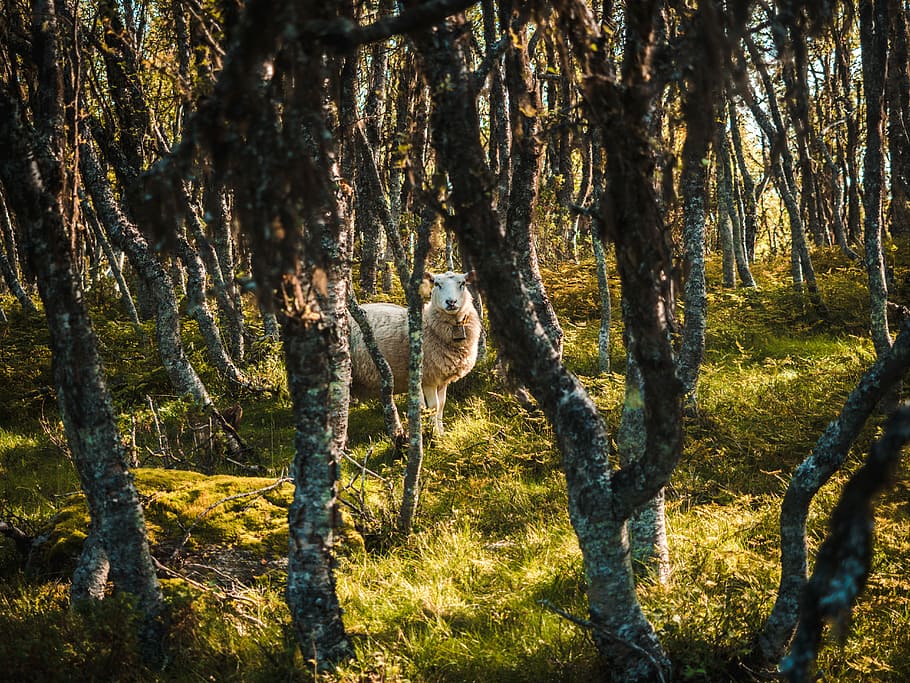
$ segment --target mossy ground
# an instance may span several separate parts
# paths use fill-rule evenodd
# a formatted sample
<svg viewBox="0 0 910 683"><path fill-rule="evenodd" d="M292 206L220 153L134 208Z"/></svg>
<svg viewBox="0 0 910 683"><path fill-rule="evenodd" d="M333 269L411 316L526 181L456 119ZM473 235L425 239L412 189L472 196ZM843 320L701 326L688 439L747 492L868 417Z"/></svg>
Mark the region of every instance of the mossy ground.
<svg viewBox="0 0 910 683"><path fill-rule="evenodd" d="M292 421L277 350L264 341L254 346L252 371L276 389L275 393L224 398L223 404L239 401L245 411L240 433L256 450L255 471L225 462L203 416L173 397L153 351L112 308L97 308L96 322L127 447L142 467L135 470L155 555L182 576L164 581L172 615L172 658L159 673L143 670L132 636L128 607L115 599L88 613L67 610L66 580L86 522L76 477L61 442L43 320L24 317L4 298L10 322L0 342L0 513L36 534L53 530L45 549L26 571L10 541L0 540L0 680L69 680L74 669L95 680L309 680L313 676L295 648L283 602L283 563L290 484L276 485L292 456ZM586 633L545 606L585 616L583 567L566 510L566 491L550 427L539 413L527 411L494 379L489 359L450 392L445 435L427 443L420 505L414 533L404 540L393 532L404 466L382 435L382 418L373 402L352 406L350 456L341 473L348 531L337 566L338 591L358 656L328 679L348 681L593 681L605 671ZM810 450L874 355L868 337L865 274L834 250L815 254L819 282L828 310L823 315L788 285L785 258L755 266L759 291L721 290L717 262L709 266L710 320L696 413L687 419L685 452L668 490L668 522L674 574L668 586L641 579L640 599L675 662L677 680L706 681L740 680L744 672L730 666L745 653L775 594L778 580L777 520L782 492L794 467ZM879 504L874 571L842 644L828 638L818 664L829 681L910 681L909 490L904 464L898 482ZM586 384L615 435L623 393L623 353L618 325L611 342L613 373L597 373L598 300L593 262L545 272L549 292L566 330L566 363ZM826 518L847 475L859 464L879 426L875 419L851 453L847 469L823 489L812 509L809 538L814 549L824 535ZM198 367L207 368L201 343L187 326L188 351ZM906 301L907 266L894 262L896 290ZM204 371L214 392L225 390L208 370Z"/></svg>

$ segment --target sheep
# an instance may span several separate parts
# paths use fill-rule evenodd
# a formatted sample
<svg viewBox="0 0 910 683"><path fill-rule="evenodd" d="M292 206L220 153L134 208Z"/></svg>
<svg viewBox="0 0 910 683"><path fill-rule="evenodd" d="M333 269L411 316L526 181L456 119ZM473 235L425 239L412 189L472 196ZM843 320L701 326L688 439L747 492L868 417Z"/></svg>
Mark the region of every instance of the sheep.
<svg viewBox="0 0 910 683"><path fill-rule="evenodd" d="M463 274L450 271L439 275L425 274L425 278L432 284L431 296L423 311L423 347L422 390L424 407L434 411L433 427L437 434L444 433L442 418L448 384L469 374L476 362L481 323L473 302L472 296L466 285L473 281L473 273ZM407 309L391 303L375 303L362 305L379 347L391 368L394 378L394 392L399 393L407 392L409 350ZM365 344L360 328L353 320L349 318L352 367L351 395L357 398L370 398L378 395L380 384L379 373Z"/></svg>

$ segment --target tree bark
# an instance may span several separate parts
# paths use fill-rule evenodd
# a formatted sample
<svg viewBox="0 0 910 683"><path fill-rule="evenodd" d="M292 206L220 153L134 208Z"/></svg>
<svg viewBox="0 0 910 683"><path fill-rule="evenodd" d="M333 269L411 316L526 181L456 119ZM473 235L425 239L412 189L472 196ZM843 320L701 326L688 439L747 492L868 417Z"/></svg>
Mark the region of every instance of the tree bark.
<svg viewBox="0 0 910 683"><path fill-rule="evenodd" d="M448 172L452 189L450 200L455 213L450 222L475 266L482 290L486 293L491 326L520 378L527 384L553 426L563 459L569 495L570 516L584 556L593 636L600 651L610 657L626 681L661 680L670 666L636 598L629 559L625 520L662 487L673 468L679 444L679 390L674 375L668 336L656 332L664 340L655 346L651 326L666 330L654 316L673 305L657 296L665 291L653 284L666 278L652 278L658 252L649 230L633 230L616 238L624 285L650 302L635 311L642 316L628 319L640 336L635 350L646 367L646 388L654 385L656 368L665 368L661 393L648 394L648 450L641 460L611 477L607 461L607 440L603 420L581 384L566 371L533 308L527 308L527 288L515 275L518 264L490 204L476 201L492 183L482 147L474 92L457 37L460 18L414 38L428 82L447 85L433 88L433 140L441 166ZM586 49L598 29L585 5L565 2L560 7L559 29L568 33L576 29ZM604 140L639 141L640 127L607 129ZM649 174L637 175L641 170L627 157L615 161L636 170L635 188L650 188ZM641 196L628 196L619 209L641 206ZM639 287L629 278L635 270L651 284ZM610 191L612 203L622 191L616 187ZM576 22L582 12L585 19L584 30ZM649 35L639 24L637 36ZM649 206L657 209L652 193ZM654 429L657 421L666 431ZM614 107L603 112L620 112ZM656 246L666 243L661 236ZM641 226L638 220L626 224Z"/></svg>
<svg viewBox="0 0 910 683"><path fill-rule="evenodd" d="M801 602L799 624L788 656L781 662L780 671L793 683L807 683L814 680L811 669L816 657L826 621L834 621L842 628L846 628L854 602L864 588L871 572L874 522L873 500L893 479L900 461L902 450L910 440L910 408L904 405L891 414L884 428L884 435L875 443L865 463L848 481L831 516L829 535L819 549L813 573L805 588Z"/></svg>
<svg viewBox="0 0 910 683"><path fill-rule="evenodd" d="M796 469L784 497L780 517L781 541L781 580L774 606L763 626L758 639L758 651L768 663L776 662L783 654L796 626L800 595L806 582L807 568L806 524L810 503L817 492L844 463L849 448L882 398L900 382L910 366L910 320L908 320L892 346L864 374L847 399L838 417L830 423L817 442L812 452Z"/></svg>
<svg viewBox="0 0 910 683"><path fill-rule="evenodd" d="M237 259L235 245L230 228L230 213L224 191L209 177L203 190L204 221L207 232L194 229L194 239L211 277L217 303L219 319L229 353L235 363L243 364L245 357L246 331L241 294L236 282Z"/></svg>
<svg viewBox="0 0 910 683"><path fill-rule="evenodd" d="M785 205L789 219L791 236L791 264L794 287L797 291L802 291L804 281L810 299L816 307L824 307L818 288L806 238L805 230L797 197L793 158L788 145L786 131L771 79L766 66L752 38L746 35L745 41L754 65L758 71L769 106L770 116L763 111L756 101L747 82L741 83L739 91L772 146L771 166L776 187Z"/></svg>
<svg viewBox="0 0 910 683"><path fill-rule="evenodd" d="M887 9L889 24L889 47L887 58L886 101L888 116L888 147L890 154L890 189L889 222L892 235L910 235L910 66L909 68L907 10L905 4L899 0L888 0Z"/></svg>
<svg viewBox="0 0 910 683"><path fill-rule="evenodd" d="M425 278L425 267L430 244L430 230L435 217L432 207L424 210L416 238L413 261L409 279L404 283L408 307L409 371L408 408L409 447L403 489L402 501L397 524L399 531L407 535L411 532L420 494L420 479L424 452L423 445L421 412L424 402L422 382L423 354L423 298L421 294L421 286Z"/></svg>
<svg viewBox="0 0 910 683"><path fill-rule="evenodd" d="M396 449L400 447L404 440L404 431L394 399L394 377L388 362L384 357L377 343L371 327L364 311L352 294L349 303L349 312L361 331L364 342L377 369L380 380L380 403L382 407L386 431L393 445Z"/></svg>
<svg viewBox="0 0 910 683"><path fill-rule="evenodd" d="M19 279L16 267L17 254L11 250L8 255L4 245L0 245L0 266L6 285L16 298L25 313L31 314L37 312L35 305L24 290ZM0 192L0 220L2 224L4 235L13 235L12 224L7 208L4 190ZM7 248L11 244L11 240L4 240Z"/></svg>
<svg viewBox="0 0 910 683"><path fill-rule="evenodd" d="M135 595L141 616L141 641L146 659L151 665L160 660L165 606L149 550L141 505L130 475L125 466L125 454L102 369L95 336L74 271L60 197L63 169L59 165L53 137L43 137L44 148L31 148L22 121L18 108L4 88L0 88L0 176L16 215L27 236L29 262L36 274L50 334L54 376L59 409L96 533L110 564L110 576L117 591ZM43 52L36 52L44 97L54 98L53 77L56 69L55 20L52 3L35 4L35 34L43 45Z"/></svg>
<svg viewBox="0 0 910 683"><path fill-rule="evenodd" d="M539 113L542 107L529 63L523 28L519 19L512 17L510 31L515 37L506 50L505 59L506 86L509 97L509 112L512 144L510 156L511 177L505 230L507 241L517 250L519 274L529 294L537 316L558 356L562 355L564 334L548 297L541 277L535 240L532 234L533 214L537 201L541 156Z"/></svg>
<svg viewBox="0 0 910 683"><path fill-rule="evenodd" d="M140 275L154 300L155 306L158 352L172 385L179 395L188 395L200 406L207 407L213 404L205 386L186 356L180 336L180 324L173 282L151 250L145 238L120 210L108 181L98 162L95 152L90 143L82 143L79 148L81 174L97 214L114 244L125 253L136 272Z"/></svg>
<svg viewBox="0 0 910 683"><path fill-rule="evenodd" d="M860 32L863 78L863 89L866 106L866 144L863 164L864 256L869 286L872 337L876 352L880 357L891 346L891 338L887 316L887 287L882 242L883 138L884 100L884 75L886 70L888 25L886 0L861 0L859 4Z"/></svg>

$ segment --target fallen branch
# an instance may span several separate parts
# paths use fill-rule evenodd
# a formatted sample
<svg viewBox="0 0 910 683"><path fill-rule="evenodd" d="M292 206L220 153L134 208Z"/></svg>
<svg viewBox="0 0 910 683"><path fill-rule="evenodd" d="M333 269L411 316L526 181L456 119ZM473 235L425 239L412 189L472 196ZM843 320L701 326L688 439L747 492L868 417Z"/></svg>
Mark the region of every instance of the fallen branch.
<svg viewBox="0 0 910 683"><path fill-rule="evenodd" d="M18 527L11 523L6 521L0 521L0 534L10 538L15 544L18 551L23 555L27 557L34 541L34 537L29 535Z"/></svg>
<svg viewBox="0 0 910 683"><path fill-rule="evenodd" d="M245 601L255 606L259 604L248 598L242 596L232 595L220 590L216 590L181 573L165 565L152 556L152 560L157 570L161 571L175 578L181 579L206 594L213 595L217 598L224 600L232 599ZM265 624L257 618L238 610L235 614L257 625L262 628L265 628Z"/></svg>

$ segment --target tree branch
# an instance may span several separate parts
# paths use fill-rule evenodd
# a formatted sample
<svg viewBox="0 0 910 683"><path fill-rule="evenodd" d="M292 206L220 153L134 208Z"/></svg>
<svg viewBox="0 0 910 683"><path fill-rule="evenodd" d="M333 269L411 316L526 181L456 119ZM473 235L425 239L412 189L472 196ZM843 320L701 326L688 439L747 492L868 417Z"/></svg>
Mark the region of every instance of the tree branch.
<svg viewBox="0 0 910 683"><path fill-rule="evenodd" d="M315 39L321 41L328 47L338 51L348 51L359 45L385 40L395 35L425 29L453 14L460 12L477 3L477 0L428 0L420 5L412 7L401 14L385 17L365 26L357 26L348 19L343 17L327 21L309 21L303 27L302 38L309 40Z"/></svg>

